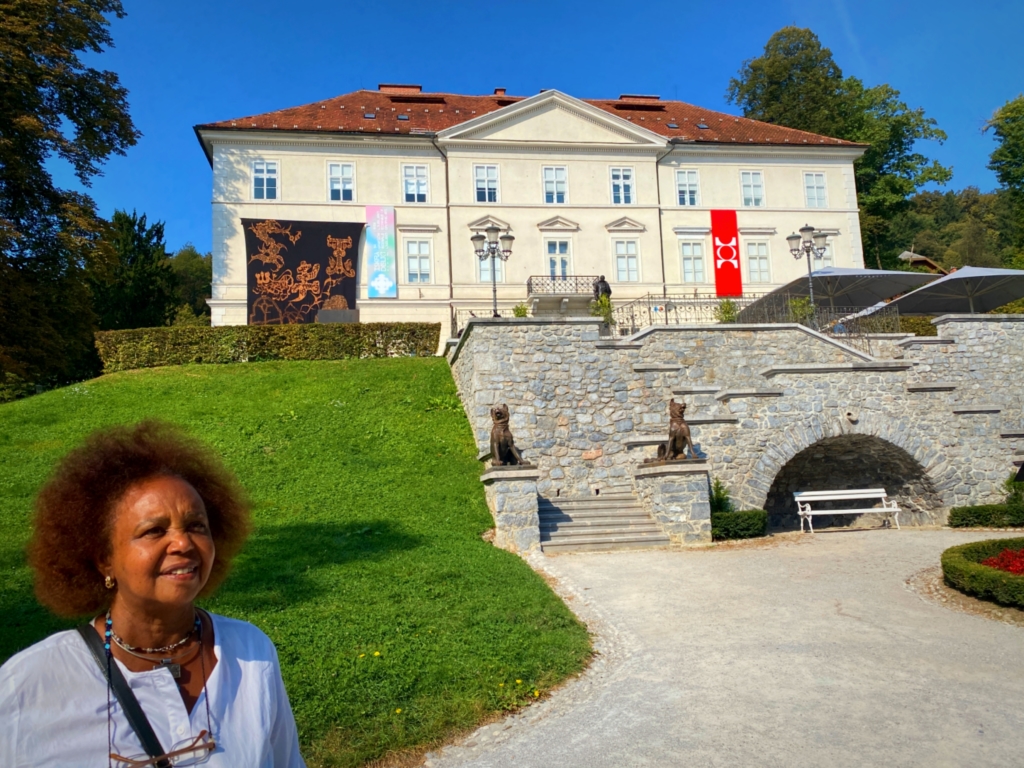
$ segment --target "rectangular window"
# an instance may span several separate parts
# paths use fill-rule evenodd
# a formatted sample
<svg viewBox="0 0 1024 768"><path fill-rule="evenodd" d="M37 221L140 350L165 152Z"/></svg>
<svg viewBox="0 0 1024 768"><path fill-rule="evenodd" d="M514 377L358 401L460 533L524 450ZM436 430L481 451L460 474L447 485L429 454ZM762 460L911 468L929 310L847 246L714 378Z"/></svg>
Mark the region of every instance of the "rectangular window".
<svg viewBox="0 0 1024 768"><path fill-rule="evenodd" d="M698 174L697 170L677 170L676 174L678 198L678 202L680 206L696 206L700 205Z"/></svg>
<svg viewBox="0 0 1024 768"><path fill-rule="evenodd" d="M834 266L832 247L830 242L826 247L824 254L820 257L816 256L813 260L813 269L816 270Z"/></svg>
<svg viewBox="0 0 1024 768"><path fill-rule="evenodd" d="M615 240L614 247L616 257L617 277L618 282L638 282L637 240Z"/></svg>
<svg viewBox="0 0 1024 768"><path fill-rule="evenodd" d="M701 242L680 242L682 262L683 283L705 283L704 272L703 245Z"/></svg>
<svg viewBox="0 0 1024 768"><path fill-rule="evenodd" d="M488 202L493 203L498 201L498 166L494 165L476 165L474 169L476 200L478 202Z"/></svg>
<svg viewBox="0 0 1024 768"><path fill-rule="evenodd" d="M350 163L328 163L329 185L329 200L334 201L346 201L350 202L354 200L354 165Z"/></svg>
<svg viewBox="0 0 1024 768"><path fill-rule="evenodd" d="M634 201L633 174L633 169L626 167L610 168L611 178L612 204L632 204Z"/></svg>
<svg viewBox="0 0 1024 768"><path fill-rule="evenodd" d="M257 200L276 200L278 196L278 163L274 161L254 161L253 166L253 198Z"/></svg>
<svg viewBox="0 0 1024 768"><path fill-rule="evenodd" d="M806 199L806 204L808 208L827 208L825 177L825 173L804 173L804 179Z"/></svg>
<svg viewBox="0 0 1024 768"><path fill-rule="evenodd" d="M566 202L567 184L567 169L564 167L543 167L544 198L546 204L562 204Z"/></svg>
<svg viewBox="0 0 1024 768"><path fill-rule="evenodd" d="M484 260L478 260L480 265L480 269L479 273L481 282L491 283L491 268L492 260L488 258ZM494 259L495 273L495 282L503 282L503 261L497 257Z"/></svg>
<svg viewBox="0 0 1024 768"><path fill-rule="evenodd" d="M764 207L764 190L762 174L760 171L741 171L742 201L744 207Z"/></svg>
<svg viewBox="0 0 1024 768"><path fill-rule="evenodd" d="M428 184L427 165L404 165L403 171L404 200L408 203L426 203L428 194Z"/></svg>
<svg viewBox="0 0 1024 768"><path fill-rule="evenodd" d="M563 278L567 277L571 274L570 257L570 245L568 240L550 240L546 242L546 248L548 261L549 275L553 278Z"/></svg>
<svg viewBox="0 0 1024 768"><path fill-rule="evenodd" d="M430 283L430 240L405 240L405 250L406 262L409 268L409 283Z"/></svg>
<svg viewBox="0 0 1024 768"><path fill-rule="evenodd" d="M769 269L768 246L767 242L749 242L747 245L748 267L748 282L753 283L770 283Z"/></svg>

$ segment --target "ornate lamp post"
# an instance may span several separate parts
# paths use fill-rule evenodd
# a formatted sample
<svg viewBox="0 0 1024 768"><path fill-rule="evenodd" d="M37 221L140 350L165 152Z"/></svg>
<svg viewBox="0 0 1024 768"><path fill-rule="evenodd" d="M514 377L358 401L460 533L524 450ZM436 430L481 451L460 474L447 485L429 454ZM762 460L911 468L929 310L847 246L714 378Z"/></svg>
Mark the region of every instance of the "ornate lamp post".
<svg viewBox="0 0 1024 768"><path fill-rule="evenodd" d="M508 260L512 253L512 246L515 238L506 231L503 235L497 226L491 226L484 230L486 234L478 232L471 237L475 253L481 262L490 259L490 269L492 281L493 311L493 317L500 317L497 306L496 271L496 258L503 262Z"/></svg>
<svg viewBox="0 0 1024 768"><path fill-rule="evenodd" d="M789 245L791 254L797 259L805 256L807 261L809 292L813 321L816 326L816 308L814 300L811 256L818 258L823 257L827 249L827 234L821 231L816 231L812 225L806 225L799 230L799 234L794 233L786 238Z"/></svg>

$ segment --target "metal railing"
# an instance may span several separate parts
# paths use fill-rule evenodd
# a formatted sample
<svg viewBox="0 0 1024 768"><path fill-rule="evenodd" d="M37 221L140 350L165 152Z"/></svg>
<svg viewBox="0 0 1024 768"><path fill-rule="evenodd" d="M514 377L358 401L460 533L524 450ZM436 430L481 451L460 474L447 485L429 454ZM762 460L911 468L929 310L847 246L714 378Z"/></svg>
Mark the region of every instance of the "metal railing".
<svg viewBox="0 0 1024 768"><path fill-rule="evenodd" d="M453 308L451 314L451 329L450 338L458 338L464 330L469 320L475 318L491 318L493 315L493 309L489 307L485 308ZM503 318L515 316L514 310L499 308L498 313Z"/></svg>
<svg viewBox="0 0 1024 768"><path fill-rule="evenodd" d="M613 309L615 333L626 337L654 325L721 323L761 324L801 324L867 353L871 353L871 335L901 332L898 308L893 305L878 307L812 307L807 297L793 297L783 294L751 294L729 299L699 294L695 296L666 296L650 295Z"/></svg>
<svg viewBox="0 0 1024 768"><path fill-rule="evenodd" d="M700 324L720 322L734 318L736 313L761 298L765 294L749 294L727 300L729 304L723 304L724 300L712 294L695 293L686 295L661 295L651 294L614 308L612 312L617 335L630 335L653 325Z"/></svg>
<svg viewBox="0 0 1024 768"><path fill-rule="evenodd" d="M553 276L536 275L528 278L527 283L527 295L546 294L580 294L593 295L594 285L600 277L596 275L592 276L584 275L559 277Z"/></svg>

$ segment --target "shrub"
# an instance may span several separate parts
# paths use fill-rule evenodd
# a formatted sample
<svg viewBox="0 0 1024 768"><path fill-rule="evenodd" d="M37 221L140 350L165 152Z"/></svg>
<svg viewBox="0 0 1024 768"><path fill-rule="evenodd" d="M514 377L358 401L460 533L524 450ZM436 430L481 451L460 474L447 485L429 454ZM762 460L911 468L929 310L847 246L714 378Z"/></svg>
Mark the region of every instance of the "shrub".
<svg viewBox="0 0 1024 768"><path fill-rule="evenodd" d="M526 304L521 302L513 307L513 313L514 317L519 318L524 318L528 316L529 308Z"/></svg>
<svg viewBox="0 0 1024 768"><path fill-rule="evenodd" d="M609 295L601 295L598 300L589 302L589 312L591 316L602 318L604 322L610 326L615 323L613 312L613 306Z"/></svg>
<svg viewBox="0 0 1024 768"><path fill-rule="evenodd" d="M905 333L912 333L921 336L937 336L937 328L931 323L932 317L901 316L899 319L900 325L900 330Z"/></svg>
<svg viewBox="0 0 1024 768"><path fill-rule="evenodd" d="M815 309L811 302L810 298L791 298L788 303L789 314L793 322L805 325L809 325L815 314Z"/></svg>
<svg viewBox="0 0 1024 768"><path fill-rule="evenodd" d="M981 561L998 556L1006 549L1024 549L1024 538L979 541L953 547L944 551L941 557L942 570L946 584L968 594L1005 605L1024 608L1024 577L983 565Z"/></svg>
<svg viewBox="0 0 1024 768"><path fill-rule="evenodd" d="M440 333L440 323L354 323L350 324L310 324L231 326L180 326L97 332L96 343L106 373L132 369L193 363L223 363L278 360L327 360L397 356L431 356L437 351Z"/></svg>
<svg viewBox="0 0 1024 768"><path fill-rule="evenodd" d="M1024 525L1024 509L1014 508L1006 504L991 504L957 507L952 508L949 515L948 523L949 527L1011 527Z"/></svg>
<svg viewBox="0 0 1024 768"><path fill-rule="evenodd" d="M714 319L720 323L736 323L739 313L739 308L737 304L730 299L722 299L714 309Z"/></svg>
<svg viewBox="0 0 1024 768"><path fill-rule="evenodd" d="M760 537L767 535L768 515L765 510L745 510L741 511L729 511L711 512L712 540L746 539Z"/></svg>
<svg viewBox="0 0 1024 768"><path fill-rule="evenodd" d="M712 479L709 496L710 508L712 514L719 512L733 512L734 508L728 489L725 485L718 477Z"/></svg>

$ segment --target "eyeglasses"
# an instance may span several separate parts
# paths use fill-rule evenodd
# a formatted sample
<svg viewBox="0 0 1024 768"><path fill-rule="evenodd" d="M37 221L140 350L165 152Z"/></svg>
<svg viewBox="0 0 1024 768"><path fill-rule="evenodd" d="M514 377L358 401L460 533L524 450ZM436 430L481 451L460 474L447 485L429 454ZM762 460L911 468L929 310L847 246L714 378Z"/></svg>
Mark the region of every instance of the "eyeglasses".
<svg viewBox="0 0 1024 768"><path fill-rule="evenodd" d="M145 755L138 755L134 757L124 757L114 753L110 754L116 765L122 768L142 768L150 766L157 768L163 768L168 765L177 768L199 765L207 761L217 745L207 730L203 730L193 739L188 739L174 745L171 750L162 756L152 757Z"/></svg>

